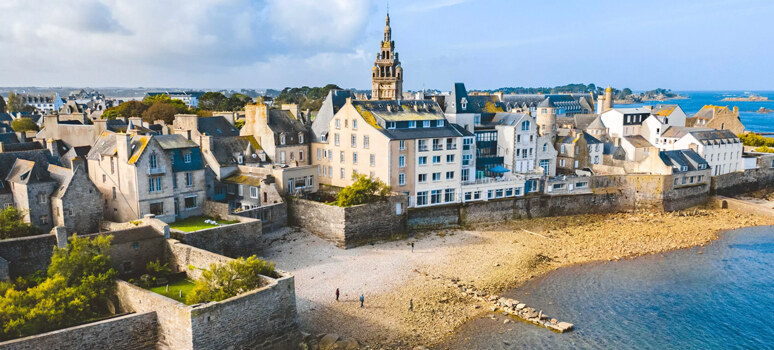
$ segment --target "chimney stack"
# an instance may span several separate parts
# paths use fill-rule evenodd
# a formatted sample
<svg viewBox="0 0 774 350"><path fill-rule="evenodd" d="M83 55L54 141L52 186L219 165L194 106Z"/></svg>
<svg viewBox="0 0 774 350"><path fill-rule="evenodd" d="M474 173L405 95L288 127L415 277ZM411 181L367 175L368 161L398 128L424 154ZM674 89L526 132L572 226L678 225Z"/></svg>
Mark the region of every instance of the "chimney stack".
<svg viewBox="0 0 774 350"><path fill-rule="evenodd" d="M131 152L131 136L126 133L115 133L116 141L116 145L118 160L128 162Z"/></svg>

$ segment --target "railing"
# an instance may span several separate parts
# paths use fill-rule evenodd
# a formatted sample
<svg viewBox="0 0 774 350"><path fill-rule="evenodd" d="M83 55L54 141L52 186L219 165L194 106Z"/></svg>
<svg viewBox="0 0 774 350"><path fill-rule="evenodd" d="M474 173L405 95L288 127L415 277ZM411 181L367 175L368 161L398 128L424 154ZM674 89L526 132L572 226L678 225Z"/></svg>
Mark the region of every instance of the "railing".
<svg viewBox="0 0 774 350"><path fill-rule="evenodd" d="M498 177L500 178L484 177L486 178L482 178L468 181L464 181L463 180L462 185L468 185L485 184L489 183L508 182L514 182L518 180L519 180L519 178L513 177Z"/></svg>
<svg viewBox="0 0 774 350"><path fill-rule="evenodd" d="M441 151L443 150L443 146L441 145L433 145L433 151Z"/></svg>
<svg viewBox="0 0 774 350"><path fill-rule="evenodd" d="M163 167L157 167L155 168L149 168L148 171L148 175L152 175L163 174L165 173L165 168Z"/></svg>
<svg viewBox="0 0 774 350"><path fill-rule="evenodd" d="M454 144L447 144L447 145L446 149L449 150L455 150L457 149L457 145L456 143Z"/></svg>
<svg viewBox="0 0 774 350"><path fill-rule="evenodd" d="M418 151L420 152L424 152L428 151L428 147L425 145L421 145L418 147Z"/></svg>

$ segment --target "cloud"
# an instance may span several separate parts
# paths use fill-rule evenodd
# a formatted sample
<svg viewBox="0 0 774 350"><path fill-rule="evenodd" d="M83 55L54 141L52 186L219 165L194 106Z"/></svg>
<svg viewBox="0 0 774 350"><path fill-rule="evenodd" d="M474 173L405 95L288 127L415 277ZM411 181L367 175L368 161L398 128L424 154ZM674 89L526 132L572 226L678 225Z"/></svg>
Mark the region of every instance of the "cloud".
<svg viewBox="0 0 774 350"><path fill-rule="evenodd" d="M0 65L0 85L23 85L30 81L47 81L51 84L66 84L73 80L105 80L105 71L129 75L147 76L146 71L162 71L166 69L188 74L223 71L236 67L248 67L254 64L272 62L276 56L302 60L320 54L351 54L353 49L364 37L364 29L373 10L373 2L358 0L116 0L37 0L33 7L28 0L1 0L0 5L0 52L4 53ZM111 81L120 85L126 77L116 76ZM20 73L18 67L27 67Z"/></svg>
<svg viewBox="0 0 774 350"><path fill-rule="evenodd" d="M427 12L436 10L464 3L470 0L437 0L435 1L423 1L414 3L406 7L406 10L410 12Z"/></svg>

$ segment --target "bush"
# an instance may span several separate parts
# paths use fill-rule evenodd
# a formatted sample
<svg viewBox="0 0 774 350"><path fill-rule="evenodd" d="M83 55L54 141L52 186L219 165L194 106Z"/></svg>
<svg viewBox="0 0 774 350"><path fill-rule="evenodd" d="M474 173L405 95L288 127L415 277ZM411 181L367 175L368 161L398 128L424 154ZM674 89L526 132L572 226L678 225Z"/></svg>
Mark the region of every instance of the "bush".
<svg viewBox="0 0 774 350"><path fill-rule="evenodd" d="M354 182L340 191L337 196L336 205L342 207L346 207L373 202L385 198L390 192L392 189L379 179L373 179L364 175L355 173L352 178Z"/></svg>
<svg viewBox="0 0 774 350"><path fill-rule="evenodd" d="M738 136L742 141L744 146L749 146L758 147L765 146L770 148L774 146L774 138L766 137L757 134L751 133L739 135Z"/></svg>
<svg viewBox="0 0 774 350"><path fill-rule="evenodd" d="M31 119L27 118L20 118L13 120L11 124L11 128L16 132L37 131L39 130L39 126Z"/></svg>
<svg viewBox="0 0 774 350"><path fill-rule="evenodd" d="M81 324L107 313L107 302L109 297L115 293L115 283L116 271L110 267L110 260L107 254L110 248L111 236L99 236L93 240L73 236L66 248L56 248L47 272L48 277L33 286L26 287L33 284L19 279L16 284L6 283L0 284L0 309L0 341L22 337Z"/></svg>
<svg viewBox="0 0 774 350"><path fill-rule="evenodd" d="M260 275L272 277L278 277L274 269L274 264L259 259L253 255L246 259L242 258L230 261L225 264L211 264L209 270L203 270L202 275L199 279L195 281L195 285L191 292L186 296L186 304L190 305L200 303L221 301L229 298L255 289L262 285Z"/></svg>
<svg viewBox="0 0 774 350"><path fill-rule="evenodd" d="M37 227L29 223L23 222L24 212L13 206L9 206L4 209L0 210L0 239L23 237L37 235L41 233Z"/></svg>

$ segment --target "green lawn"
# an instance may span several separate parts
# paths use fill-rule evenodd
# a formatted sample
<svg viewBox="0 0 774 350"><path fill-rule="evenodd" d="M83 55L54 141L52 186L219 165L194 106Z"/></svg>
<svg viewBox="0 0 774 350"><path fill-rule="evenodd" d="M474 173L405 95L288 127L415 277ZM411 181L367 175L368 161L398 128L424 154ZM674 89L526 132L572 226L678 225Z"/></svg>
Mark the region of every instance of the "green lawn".
<svg viewBox="0 0 774 350"><path fill-rule="evenodd" d="M185 299L187 294L192 290L194 286L194 282L188 278L178 280L169 284L169 290L170 291L166 292L166 285L150 288L150 291L171 298L180 302L185 303ZM180 297L180 291L182 291L182 297Z"/></svg>
<svg viewBox="0 0 774 350"><path fill-rule="evenodd" d="M212 228L218 226L210 224L203 222L206 220L214 220L213 218L206 216L197 216L179 220L170 224L170 228L186 232L192 232L204 229ZM231 224L238 223L238 221L220 220L215 220L220 224Z"/></svg>

